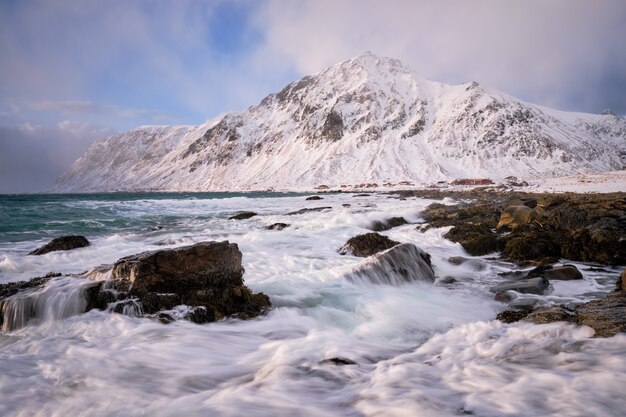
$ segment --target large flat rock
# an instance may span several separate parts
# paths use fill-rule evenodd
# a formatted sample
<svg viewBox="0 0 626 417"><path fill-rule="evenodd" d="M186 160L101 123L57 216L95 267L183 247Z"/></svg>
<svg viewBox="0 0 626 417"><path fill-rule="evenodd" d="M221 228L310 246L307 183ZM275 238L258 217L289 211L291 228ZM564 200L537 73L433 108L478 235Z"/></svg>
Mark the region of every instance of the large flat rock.
<svg viewBox="0 0 626 417"><path fill-rule="evenodd" d="M149 292L169 292L176 293L182 290L201 289L206 287L243 285L243 279L242 254L235 243L224 242L205 242L183 247L145 252L120 259L114 264L112 274L113 278L119 281L128 282L130 293L139 294Z"/></svg>

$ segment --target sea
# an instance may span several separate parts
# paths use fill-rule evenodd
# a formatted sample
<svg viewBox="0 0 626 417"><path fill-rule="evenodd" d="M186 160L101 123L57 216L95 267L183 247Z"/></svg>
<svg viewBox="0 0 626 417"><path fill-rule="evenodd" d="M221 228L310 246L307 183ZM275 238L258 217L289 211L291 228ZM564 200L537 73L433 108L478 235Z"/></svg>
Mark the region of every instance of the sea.
<svg viewBox="0 0 626 417"><path fill-rule="evenodd" d="M521 322L506 325L494 319L507 305L496 301L489 288L503 280L502 273L524 269L490 255L470 257L461 246L442 237L450 228L419 229L421 213L433 200L385 194L323 193L322 200L310 201L302 193L115 193L56 195L0 195L0 283L27 280L53 272L63 274L36 291L35 316L16 328L0 331L0 416L15 417L52 416L169 417L190 416L345 417L496 416L622 416L626 407L626 335L593 339L593 329L562 323L539 325ZM122 257L144 251L176 247L206 241L230 241L242 251L245 285L270 297L273 306L265 315L249 320L230 319L199 325L182 319L165 325L154 319L97 310L80 312L81 287L86 280L107 279L107 273L95 274ZM337 252L353 236L369 232L374 221L402 215L409 223L381 233L399 242L412 243L431 255L436 282L385 283L345 279L367 260ZM554 282L544 296L517 294L517 302L576 305L613 291L620 269L561 260L579 267L584 280ZM26 254L54 238L72 233L86 236L91 246L34 257ZM227 218L242 211L254 211L259 215L239 222ZM331 206L322 211L287 216L293 210ZM266 230L267 225L279 222L290 224L283 230ZM455 204L459 202L446 197L438 203ZM448 261L454 256L468 259L462 263Z"/></svg>

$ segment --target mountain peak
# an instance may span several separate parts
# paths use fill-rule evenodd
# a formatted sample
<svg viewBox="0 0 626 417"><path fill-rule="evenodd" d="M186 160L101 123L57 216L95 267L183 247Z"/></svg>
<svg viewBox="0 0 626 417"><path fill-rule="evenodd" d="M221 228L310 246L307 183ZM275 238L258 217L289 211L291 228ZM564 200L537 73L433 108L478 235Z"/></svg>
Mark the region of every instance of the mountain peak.
<svg viewBox="0 0 626 417"><path fill-rule="evenodd" d="M407 66L397 59L377 55L368 50L357 56L342 62L337 66L352 65L357 65L370 70L375 69L378 71L385 70L391 72L413 72L412 69Z"/></svg>
<svg viewBox="0 0 626 417"><path fill-rule="evenodd" d="M321 184L332 186L410 182L424 184L457 178L491 178L497 181L511 175L521 178L556 176L621 168L626 160L626 119L549 111L473 83L454 86L427 81L399 61L367 52L294 82L244 112L228 114L206 125L164 129L144 128L121 134L95 144L60 180L58 191L154 190L205 191L209 190L312 189Z"/></svg>

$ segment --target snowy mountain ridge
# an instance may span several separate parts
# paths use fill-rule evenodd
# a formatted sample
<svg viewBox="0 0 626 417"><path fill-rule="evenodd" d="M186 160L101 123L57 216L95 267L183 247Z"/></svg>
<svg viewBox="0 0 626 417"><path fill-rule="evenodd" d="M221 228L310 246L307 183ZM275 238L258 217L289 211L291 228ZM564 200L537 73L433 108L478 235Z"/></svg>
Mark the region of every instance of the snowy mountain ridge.
<svg viewBox="0 0 626 417"><path fill-rule="evenodd" d="M476 84L448 85L423 79L399 61L365 53L312 75L304 77L242 112L228 114L199 126L151 126L138 128L94 143L58 181L56 191L75 192L150 190L190 191L285 190L309 190L322 184L330 186L409 181L418 184L461 178L489 178L500 180L511 175L521 178L550 177L622 169L626 163L626 119L611 114L601 115L563 112L523 102L506 94Z"/></svg>

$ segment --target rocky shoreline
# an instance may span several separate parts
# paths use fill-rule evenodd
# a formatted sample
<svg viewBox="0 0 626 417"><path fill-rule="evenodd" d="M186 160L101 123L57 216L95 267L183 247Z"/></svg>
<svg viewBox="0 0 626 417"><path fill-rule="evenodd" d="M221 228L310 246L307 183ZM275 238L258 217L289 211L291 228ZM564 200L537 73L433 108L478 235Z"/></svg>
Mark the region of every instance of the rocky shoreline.
<svg viewBox="0 0 626 417"><path fill-rule="evenodd" d="M497 318L506 323L523 320L539 323L566 321L592 327L601 338L626 331L626 294L624 273L614 293L604 298L576 306L553 305L548 307L514 302L516 293L542 295L554 280L580 280L584 277L575 266L563 264L562 259L615 267L626 264L626 193L596 194L563 194L504 192L489 187L464 191L425 190L392 192L380 195L398 199L423 198L437 200L420 213L423 221L415 226L422 233L432 228L451 227L444 237L461 245L470 256L489 256L493 260L512 262L511 273L503 274L502 282L491 289L496 300L509 305ZM104 281L91 281L84 288L85 311L95 308L119 313L129 311L166 322L181 318L201 323L219 320L226 317L251 318L263 313L272 305L264 293L253 294L243 283L242 255L236 244L225 242L204 242L190 246L146 252L122 258L109 268L111 277ZM355 236L336 252L340 254L366 258L362 266L345 278L355 283L363 278L370 283L432 282L436 279L429 254L414 245L395 241L377 233L408 224L405 218L396 216L373 222L370 227L373 232ZM51 274L29 281L0 284L0 326L5 319L8 300L19 293L34 292L59 274ZM79 248L90 244L81 235L55 239L47 245L32 252ZM285 214L294 215L331 210L331 206L302 208ZM259 215L253 212L239 212L228 219L243 221ZM290 226L284 223L275 223L264 228L278 231ZM473 261L469 258L458 257L448 260L452 265ZM183 313L174 311L181 305L189 307ZM445 199L452 199L457 204L443 204ZM518 268L534 268L521 273ZM397 274L399 279L384 276Z"/></svg>
<svg viewBox="0 0 626 417"><path fill-rule="evenodd" d="M425 191L404 191L396 194L401 198L417 197L440 200L447 197L462 202L456 205L430 204L422 214L425 222L417 227L422 232L434 227L452 227L443 237L461 244L468 254L475 256L492 254L502 260L512 262L522 267L537 266L521 277L511 273L510 279L492 288L497 301L511 302L510 292L529 293L541 295L554 279L582 279L582 274L572 266L558 264L562 258L581 262L615 266L626 265L626 193L592 194L565 194L500 192L492 189L475 189L466 192ZM588 326L594 329L596 337L609 337L626 330L626 270L624 270L613 293L603 298L573 307L561 305L535 308L531 305L513 305L498 315L497 319L508 323L523 320L541 324L562 321Z"/></svg>

